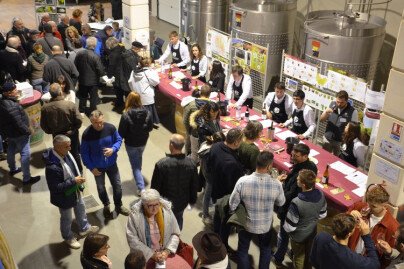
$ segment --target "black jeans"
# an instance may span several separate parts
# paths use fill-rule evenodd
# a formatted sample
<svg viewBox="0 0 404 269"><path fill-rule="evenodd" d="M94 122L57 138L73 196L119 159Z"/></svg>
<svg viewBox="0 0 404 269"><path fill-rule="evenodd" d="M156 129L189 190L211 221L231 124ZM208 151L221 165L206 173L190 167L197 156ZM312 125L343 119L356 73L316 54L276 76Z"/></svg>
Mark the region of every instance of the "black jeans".
<svg viewBox="0 0 404 269"><path fill-rule="evenodd" d="M124 98L124 96L127 97L129 93L130 92L125 92L121 87L117 86L114 85L114 88L116 96L115 107L121 107L125 105Z"/></svg>
<svg viewBox="0 0 404 269"><path fill-rule="evenodd" d="M79 89L77 93L77 97L79 98L79 110L81 113L85 113L85 110L88 96L90 99L90 113L95 110L97 109L98 99L98 86L88 86L80 85L79 83Z"/></svg>

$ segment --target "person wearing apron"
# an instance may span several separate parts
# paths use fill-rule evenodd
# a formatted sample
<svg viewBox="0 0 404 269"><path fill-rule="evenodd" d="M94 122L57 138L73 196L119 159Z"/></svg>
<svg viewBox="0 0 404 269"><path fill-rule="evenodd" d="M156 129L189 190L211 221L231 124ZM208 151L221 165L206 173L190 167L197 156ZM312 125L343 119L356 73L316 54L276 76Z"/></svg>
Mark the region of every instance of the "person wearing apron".
<svg viewBox="0 0 404 269"><path fill-rule="evenodd" d="M246 106L252 109L253 103L253 95L251 78L249 75L243 74L243 68L238 65L232 67L232 74L228 83L226 93L226 99L231 101L232 97L237 102L228 104L228 108L234 108L239 107Z"/></svg>
<svg viewBox="0 0 404 269"><path fill-rule="evenodd" d="M162 65L171 53L172 58L172 62L171 67L177 67L181 69L186 69L187 64L190 62L190 57L188 48L186 44L179 40L179 37L177 32L176 31L172 31L169 35L170 43L168 44L166 49L162 56L157 60Z"/></svg>
<svg viewBox="0 0 404 269"><path fill-rule="evenodd" d="M341 147L341 152L339 157L345 161L356 167L364 167L366 151L367 151L367 147L361 140L361 128L359 123L353 122L349 122L345 127L342 141L343 143Z"/></svg>
<svg viewBox="0 0 404 269"><path fill-rule="evenodd" d="M291 118L278 126L282 127L286 127L291 124L292 124L291 130L296 133L298 138L302 140L312 135L316 126L314 112L312 108L304 103L305 94L302 90L298 89L293 94L293 99L292 114Z"/></svg>
<svg viewBox="0 0 404 269"><path fill-rule="evenodd" d="M205 77L208 67L208 60L206 56L203 53L200 46L198 44L194 44L191 48L192 52L191 69L191 73L192 79L198 79L205 83L206 83L206 79Z"/></svg>
<svg viewBox="0 0 404 269"><path fill-rule="evenodd" d="M278 123L283 123L287 120L289 115L291 115L292 109L292 98L285 93L285 86L283 82L279 82L275 84L275 91L268 94L264 102L266 106L267 112L267 117Z"/></svg>
<svg viewBox="0 0 404 269"><path fill-rule="evenodd" d="M327 122L326 128L323 140L323 148L328 151L333 153L334 155L339 156L341 147L342 138L346 125L350 122L358 122L358 112L348 101L348 93L342 90L336 94L336 100L330 103L329 107L322 113L320 117L320 121Z"/></svg>

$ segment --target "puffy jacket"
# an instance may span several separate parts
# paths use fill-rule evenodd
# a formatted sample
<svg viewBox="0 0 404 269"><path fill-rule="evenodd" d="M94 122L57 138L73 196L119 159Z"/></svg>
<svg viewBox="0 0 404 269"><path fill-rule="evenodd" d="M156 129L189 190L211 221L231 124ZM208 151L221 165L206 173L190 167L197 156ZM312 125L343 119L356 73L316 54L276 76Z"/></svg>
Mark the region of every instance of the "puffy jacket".
<svg viewBox="0 0 404 269"><path fill-rule="evenodd" d="M27 70L25 66L23 64L23 60L22 56L18 53L18 51L12 48L8 47L5 48L7 49L0 51L0 71L2 70L10 74L13 79L13 80L17 80L21 82L25 81L27 77Z"/></svg>
<svg viewBox="0 0 404 269"><path fill-rule="evenodd" d="M136 92L140 95L142 104L145 105L150 105L155 103L154 97L155 93L154 92L155 87L160 83L160 79L157 71L151 69L145 68L139 72L133 72L133 76L129 80L129 85L131 89Z"/></svg>
<svg viewBox="0 0 404 269"><path fill-rule="evenodd" d="M114 76L115 77L114 86L116 86L120 88L126 92L129 92L130 90L128 82L128 78L126 78L124 71L124 65L123 54L126 50L124 46L119 45L110 50L109 59L109 63L107 71L107 76L110 77Z"/></svg>
<svg viewBox="0 0 404 269"><path fill-rule="evenodd" d="M217 132L221 132L221 128L219 122L216 120L206 121L202 116L198 116L198 111L194 111L189 118L189 121L191 129L191 133L194 137L198 137L199 143L200 145L205 141L207 136L210 136Z"/></svg>
<svg viewBox="0 0 404 269"><path fill-rule="evenodd" d="M201 97L202 98L197 98L186 105L184 106L183 121L185 127L188 132L188 133L192 133L193 136L196 137L198 136L197 130L195 128L191 126L190 117L192 113L198 110L205 104L209 102L210 100L209 98Z"/></svg>
<svg viewBox="0 0 404 269"><path fill-rule="evenodd" d="M45 133L50 134L65 134L69 131L73 131L77 130L81 127L82 123L82 118L76 106L73 102L64 100L64 96L59 96L55 98L52 98L50 102L45 104L44 105L41 110L41 117L40 124Z"/></svg>
<svg viewBox="0 0 404 269"><path fill-rule="evenodd" d="M183 154L173 155L167 153L166 157L158 161L155 166L151 182L151 188L158 190L163 198L164 197L171 201L173 205L173 212L177 213L183 211L188 204L195 204L197 199L198 179L198 174L196 164L188 157Z"/></svg>
<svg viewBox="0 0 404 269"><path fill-rule="evenodd" d="M84 86L97 86L101 77L105 74L103 65L102 65L100 57L96 55L94 51L90 49L85 49L87 50L78 51L74 62L80 75L79 78L79 83Z"/></svg>
<svg viewBox="0 0 404 269"><path fill-rule="evenodd" d="M53 153L52 149L47 149L43 154L43 158L46 164L45 170L45 174L49 190L50 190L50 200L52 204L60 208L65 209L71 208L77 205L77 194L78 193L74 192L70 195L66 195L65 192L75 186L76 182L74 178L69 178L65 180L62 166L59 159ZM75 173L76 177L79 174L73 169L72 169Z"/></svg>
<svg viewBox="0 0 404 269"><path fill-rule="evenodd" d="M20 104L19 105L15 99L4 97L0 101L0 135L4 138L14 138L19 137L25 135L30 135L29 123L29 119L26 113Z"/></svg>
<svg viewBox="0 0 404 269"><path fill-rule="evenodd" d="M149 111L143 108L133 108L123 114L120 121L118 131L122 138L125 139L125 144L132 147L138 147L145 146L149 137L149 133L153 128L153 123L152 118Z"/></svg>
<svg viewBox="0 0 404 269"><path fill-rule="evenodd" d="M83 267L83 269L109 269L109 268L108 264L103 261L92 257L90 258L84 256L82 251L80 258L81 263Z"/></svg>

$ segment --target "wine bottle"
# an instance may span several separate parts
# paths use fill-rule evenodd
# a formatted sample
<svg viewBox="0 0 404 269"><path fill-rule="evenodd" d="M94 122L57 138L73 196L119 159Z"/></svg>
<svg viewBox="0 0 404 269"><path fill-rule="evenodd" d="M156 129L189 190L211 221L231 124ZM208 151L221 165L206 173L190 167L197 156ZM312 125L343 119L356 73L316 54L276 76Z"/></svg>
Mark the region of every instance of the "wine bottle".
<svg viewBox="0 0 404 269"><path fill-rule="evenodd" d="M267 136L267 138L271 140L271 141L274 140L274 132L273 121L271 121L271 126L268 128L267 133L268 131Z"/></svg>
<svg viewBox="0 0 404 269"><path fill-rule="evenodd" d="M244 117L244 118L246 122L249 122L249 114L250 116L249 112L249 108L247 105L246 110Z"/></svg>
<svg viewBox="0 0 404 269"><path fill-rule="evenodd" d="M195 87L194 85L194 90L198 90L199 88L197 81L195 79L195 85L194 83Z"/></svg>
<svg viewBox="0 0 404 269"><path fill-rule="evenodd" d="M263 120L267 119L267 117L266 104L264 103L262 108L262 112L261 119Z"/></svg>
<svg viewBox="0 0 404 269"><path fill-rule="evenodd" d="M172 70L171 65L168 72L168 78L171 79L173 78L172 74Z"/></svg>
<svg viewBox="0 0 404 269"><path fill-rule="evenodd" d="M329 184L329 164L327 164L326 169L323 174L321 182L323 184Z"/></svg>

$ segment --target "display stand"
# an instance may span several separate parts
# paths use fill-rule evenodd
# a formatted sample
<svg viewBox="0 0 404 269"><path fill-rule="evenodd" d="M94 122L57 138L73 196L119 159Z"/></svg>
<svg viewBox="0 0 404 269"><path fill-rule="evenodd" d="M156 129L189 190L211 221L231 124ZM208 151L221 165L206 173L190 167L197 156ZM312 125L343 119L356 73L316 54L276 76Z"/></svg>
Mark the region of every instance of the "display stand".
<svg viewBox="0 0 404 269"><path fill-rule="evenodd" d="M33 133L31 135L30 140L30 144L33 145L37 144L43 141L44 132L43 131L40 126L41 110L41 104L40 102L42 94L38 91L34 90L34 93L32 97L25 98L20 101L20 105L23 107L25 112L27 113L29 120L30 127L33 129Z"/></svg>

